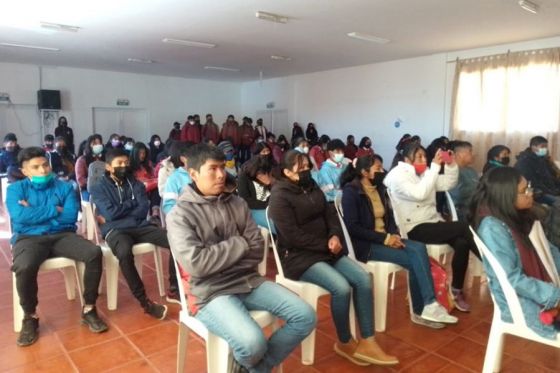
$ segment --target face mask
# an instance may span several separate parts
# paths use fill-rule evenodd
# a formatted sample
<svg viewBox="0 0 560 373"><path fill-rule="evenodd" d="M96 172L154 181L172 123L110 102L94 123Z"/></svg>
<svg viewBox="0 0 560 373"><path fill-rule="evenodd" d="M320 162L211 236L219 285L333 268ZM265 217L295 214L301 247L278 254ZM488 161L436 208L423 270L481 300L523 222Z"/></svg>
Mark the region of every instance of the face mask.
<svg viewBox="0 0 560 373"><path fill-rule="evenodd" d="M230 153L225 154L226 159L227 161L231 161L234 157L234 154L230 152Z"/></svg>
<svg viewBox="0 0 560 373"><path fill-rule="evenodd" d="M56 151L59 153L64 153L66 151L66 147L64 146L56 146Z"/></svg>
<svg viewBox="0 0 560 373"><path fill-rule="evenodd" d="M111 141L111 145L114 147L119 147L121 143L120 140L114 139L112 140Z"/></svg>
<svg viewBox="0 0 560 373"><path fill-rule="evenodd" d="M413 165L415 170L418 175L422 175L426 170L427 168L427 164L424 163L420 164L414 163Z"/></svg>
<svg viewBox="0 0 560 373"><path fill-rule="evenodd" d="M189 120L189 124L192 125L194 124L194 121L191 120L190 122Z"/></svg>
<svg viewBox="0 0 560 373"><path fill-rule="evenodd" d="M509 165L510 161L510 157L504 157L502 158L501 159L501 163L506 166Z"/></svg>
<svg viewBox="0 0 560 373"><path fill-rule="evenodd" d="M16 148L12 146L9 146L5 147L5 150L9 152L13 152L15 149Z"/></svg>
<svg viewBox="0 0 560 373"><path fill-rule="evenodd" d="M127 144L124 146L125 150L130 151L133 149L133 145L131 144Z"/></svg>
<svg viewBox="0 0 560 373"><path fill-rule="evenodd" d="M365 146L365 148L369 149L370 147L371 149L371 143L366 143Z"/></svg>
<svg viewBox="0 0 560 373"><path fill-rule="evenodd" d="M308 154L309 150L309 148L307 147L297 147L294 149L301 153L306 154Z"/></svg>
<svg viewBox="0 0 560 373"><path fill-rule="evenodd" d="M124 180L130 173L130 166L125 166L121 167L114 167L114 175L117 179L122 180Z"/></svg>
<svg viewBox="0 0 560 373"><path fill-rule="evenodd" d="M341 163L342 162L344 158L344 154L339 153L335 153L333 157L334 162L339 163Z"/></svg>
<svg viewBox="0 0 560 373"><path fill-rule="evenodd" d="M96 144L92 146L92 151L94 155L98 155L101 154L104 148L102 144Z"/></svg>
<svg viewBox="0 0 560 373"><path fill-rule="evenodd" d="M34 185L39 186L43 186L50 182L53 178L54 177L53 173L50 173L46 175L34 176L31 177L31 181Z"/></svg>
<svg viewBox="0 0 560 373"><path fill-rule="evenodd" d="M154 142L154 146L159 147L161 145L161 141L157 140L155 141Z"/></svg>
<svg viewBox="0 0 560 373"><path fill-rule="evenodd" d="M546 156L548 152L548 149L546 148L538 148L536 154L537 156L542 157Z"/></svg>
<svg viewBox="0 0 560 373"><path fill-rule="evenodd" d="M375 186L379 186L383 184L383 181L386 175L386 173L382 172L375 172L374 175L373 179L370 179L371 184Z"/></svg>
<svg viewBox="0 0 560 373"><path fill-rule="evenodd" d="M305 189L310 187L312 185L313 181L310 170L305 170L307 171L302 171L298 173L299 178L298 183L299 186Z"/></svg>

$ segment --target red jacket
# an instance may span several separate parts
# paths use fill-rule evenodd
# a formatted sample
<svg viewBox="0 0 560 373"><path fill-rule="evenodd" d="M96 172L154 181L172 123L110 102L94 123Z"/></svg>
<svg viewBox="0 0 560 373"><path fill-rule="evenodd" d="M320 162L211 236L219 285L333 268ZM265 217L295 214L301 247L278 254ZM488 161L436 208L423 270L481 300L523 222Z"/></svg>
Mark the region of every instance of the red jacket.
<svg viewBox="0 0 560 373"><path fill-rule="evenodd" d="M179 141L181 138L181 131L182 130L173 128L170 132L169 135L169 139Z"/></svg>
<svg viewBox="0 0 560 373"><path fill-rule="evenodd" d="M316 145L311 148L309 152L309 156L314 160L317 166L317 169L320 170L323 162L327 160L328 158L328 153L327 151L323 151L321 146L320 145Z"/></svg>
<svg viewBox="0 0 560 373"><path fill-rule="evenodd" d="M221 132L221 141L230 140L233 146L236 148L240 145L240 139L239 126L237 122L230 122L232 123L225 122L223 125Z"/></svg>
<svg viewBox="0 0 560 373"><path fill-rule="evenodd" d="M366 149L368 148L359 148L356 153L355 157L357 158L369 155L369 156L373 156L374 154L374 152L372 148Z"/></svg>
<svg viewBox="0 0 560 373"><path fill-rule="evenodd" d="M201 142L201 133L200 128L199 126L195 124L191 125L187 122L183 127L181 133L181 141L188 141L197 144Z"/></svg>
<svg viewBox="0 0 560 373"><path fill-rule="evenodd" d="M249 146L253 144L255 136L255 131L253 127L249 124L242 124L239 128L239 132L241 140L241 144L245 146Z"/></svg>
<svg viewBox="0 0 560 373"><path fill-rule="evenodd" d="M349 145L347 144L344 150L344 154L346 158L353 159L356 157L356 154L358 150L358 148L355 144L351 145Z"/></svg>
<svg viewBox="0 0 560 373"><path fill-rule="evenodd" d="M202 138L206 140L211 140L216 146L219 142L220 132L218 127L215 123L211 122L213 123L207 123L203 126L202 131Z"/></svg>

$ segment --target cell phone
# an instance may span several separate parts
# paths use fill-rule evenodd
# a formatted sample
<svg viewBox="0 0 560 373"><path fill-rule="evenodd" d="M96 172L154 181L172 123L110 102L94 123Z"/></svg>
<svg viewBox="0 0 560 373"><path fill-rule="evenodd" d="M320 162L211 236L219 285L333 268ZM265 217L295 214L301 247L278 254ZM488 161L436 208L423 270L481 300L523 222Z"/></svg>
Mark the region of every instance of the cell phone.
<svg viewBox="0 0 560 373"><path fill-rule="evenodd" d="M441 153L441 157L442 161L448 164L451 163L452 160L451 155L451 151L442 151Z"/></svg>

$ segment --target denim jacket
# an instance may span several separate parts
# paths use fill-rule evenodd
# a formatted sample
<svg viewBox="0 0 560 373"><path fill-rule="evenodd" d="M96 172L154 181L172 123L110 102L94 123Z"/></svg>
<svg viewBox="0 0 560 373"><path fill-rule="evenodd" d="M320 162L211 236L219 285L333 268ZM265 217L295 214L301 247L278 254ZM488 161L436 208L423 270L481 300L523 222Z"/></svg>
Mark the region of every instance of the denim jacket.
<svg viewBox="0 0 560 373"><path fill-rule="evenodd" d="M510 229L501 221L493 217L487 217L482 220L477 233L504 269L509 281L517 293L524 315L527 326L542 337L556 339L557 331L550 325L545 325L540 321L539 316L541 309L548 309L554 307L560 300L560 289L551 283L547 283L525 275L522 270L521 259ZM484 261L484 267L488 277L490 289L500 309L502 320L506 322L512 322L512 318L504 295L499 285L497 278L488 264ZM550 244L551 251L556 267L560 269L560 253L556 247Z"/></svg>

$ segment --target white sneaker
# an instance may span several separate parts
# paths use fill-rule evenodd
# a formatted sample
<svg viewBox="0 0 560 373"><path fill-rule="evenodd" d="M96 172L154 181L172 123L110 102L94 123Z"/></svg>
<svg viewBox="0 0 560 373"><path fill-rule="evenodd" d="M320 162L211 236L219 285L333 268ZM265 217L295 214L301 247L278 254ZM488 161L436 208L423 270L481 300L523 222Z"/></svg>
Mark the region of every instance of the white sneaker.
<svg viewBox="0 0 560 373"><path fill-rule="evenodd" d="M436 301L428 305L425 305L421 316L423 319L435 322L445 323L450 324L454 324L458 322L458 318L454 316L449 315L446 309L437 302Z"/></svg>
<svg viewBox="0 0 560 373"><path fill-rule="evenodd" d="M442 323L429 321L424 319L420 316L413 313L412 313L411 317L411 321L416 324L428 327L434 329L441 329L446 327L446 325Z"/></svg>

